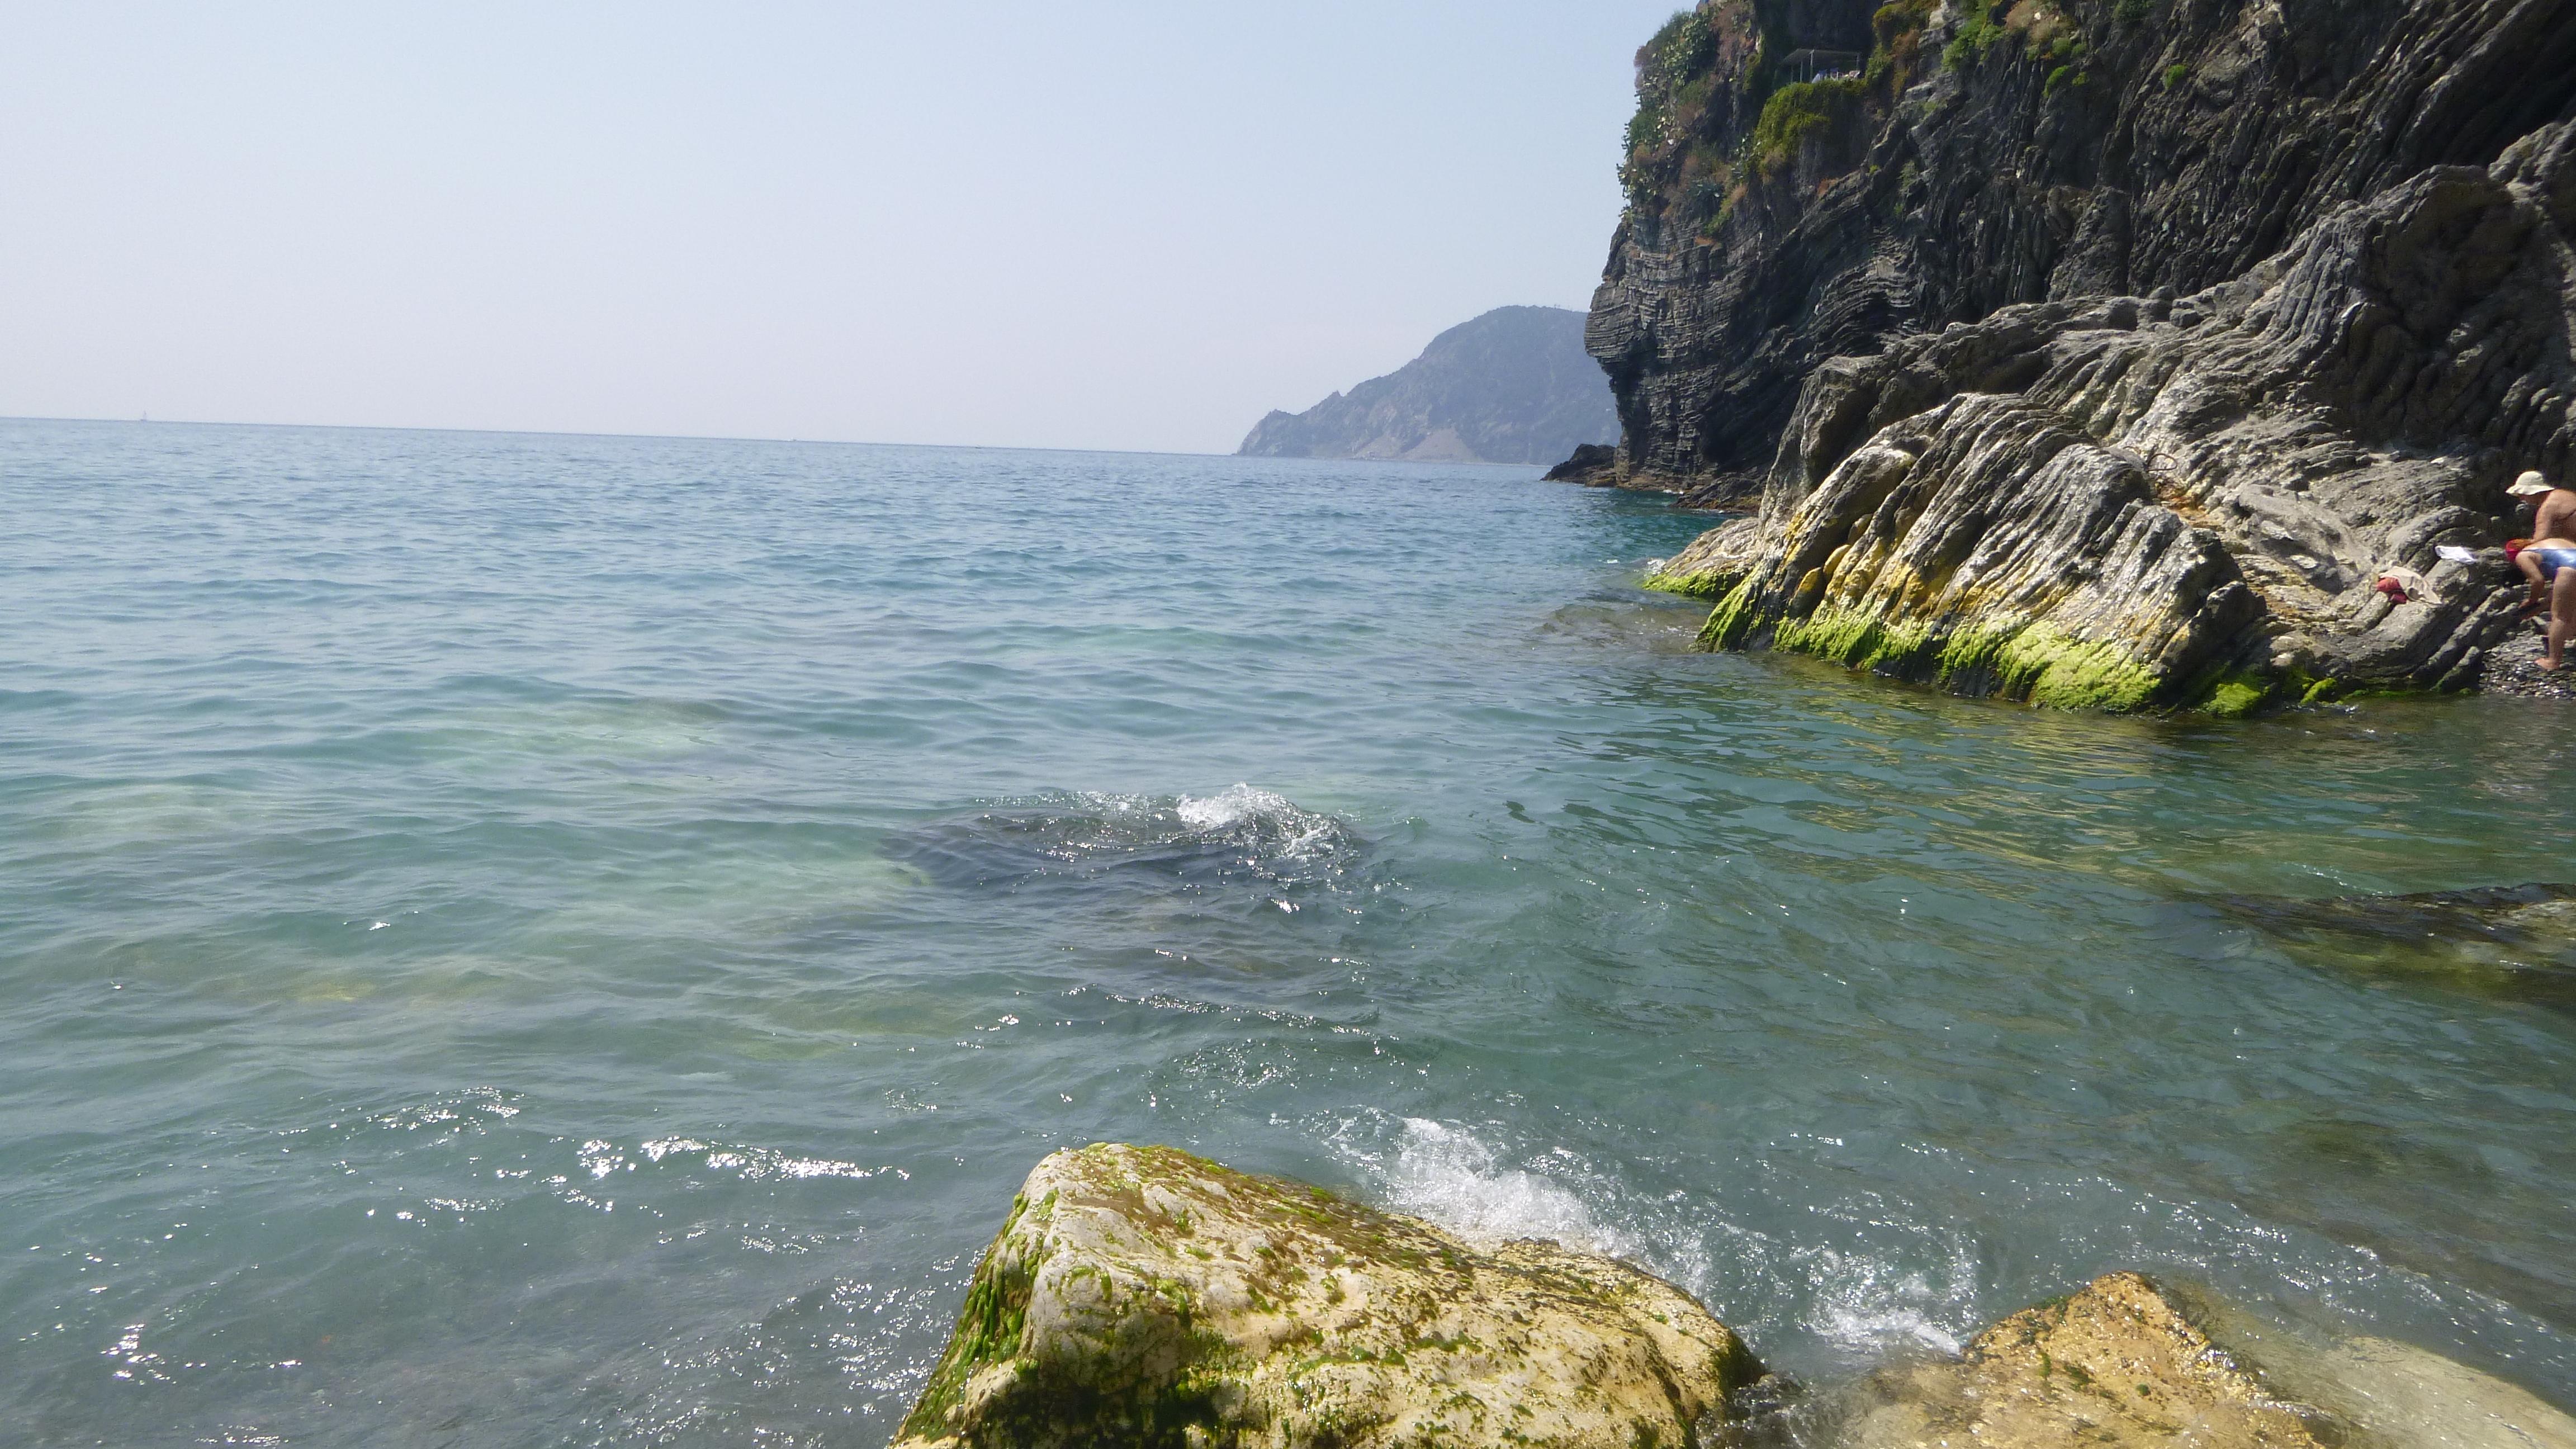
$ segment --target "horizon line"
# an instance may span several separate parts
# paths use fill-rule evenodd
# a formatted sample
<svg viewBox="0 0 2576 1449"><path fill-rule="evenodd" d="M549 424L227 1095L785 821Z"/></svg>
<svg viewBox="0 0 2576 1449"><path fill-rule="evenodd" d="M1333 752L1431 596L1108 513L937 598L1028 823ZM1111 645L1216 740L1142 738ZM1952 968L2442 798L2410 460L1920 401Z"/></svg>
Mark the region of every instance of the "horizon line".
<svg viewBox="0 0 2576 1449"><path fill-rule="evenodd" d="M447 433L499 436L759 443L884 448L938 448L996 451L1072 452L1183 457L1239 457L1239 453L1207 453L1164 449L1085 447L1013 444L915 443L831 438L790 438L758 435L635 433L576 429L473 427L457 426L217 420L190 418L94 417L0 414L0 424L17 422L208 427Z"/></svg>
<svg viewBox="0 0 2576 1449"><path fill-rule="evenodd" d="M412 432L510 437L587 438L651 441L692 441L873 448L917 448L984 451L1045 452L1158 457L1243 459L1276 462L1386 463L1443 466L1544 467L1548 464L1496 463L1489 460L1421 460L1398 458L1283 458L1237 452L1215 453L1163 449L1083 447L1013 444L914 443L821 438L785 438L747 435L631 433L560 429L492 428L336 423L304 423L228 420L83 417L0 414L0 424L21 422L114 425Z"/></svg>

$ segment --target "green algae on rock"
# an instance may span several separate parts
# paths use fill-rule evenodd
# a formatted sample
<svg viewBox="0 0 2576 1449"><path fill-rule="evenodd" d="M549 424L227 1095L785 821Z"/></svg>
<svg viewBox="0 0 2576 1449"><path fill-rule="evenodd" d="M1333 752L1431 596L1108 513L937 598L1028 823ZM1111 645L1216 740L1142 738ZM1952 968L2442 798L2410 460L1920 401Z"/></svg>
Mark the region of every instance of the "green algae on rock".
<svg viewBox="0 0 2576 1449"><path fill-rule="evenodd" d="M1035 1168L973 1278L956 1332L896 1441L909 1449L1065 1446L1471 1446L1538 1443L1618 1449L1696 1444L1699 1424L1762 1372L1740 1340L1685 1293L1632 1267L1538 1241L1476 1246L1419 1221L1376 1211L1317 1188L1243 1174L1171 1148L1105 1144L1054 1153Z"/></svg>
<svg viewBox="0 0 2576 1449"><path fill-rule="evenodd" d="M2501 554L2509 461L2576 446L2576 363L2567 362L2559 279L2576 257L2576 154L2576 124L2559 123L2528 136L2488 170L2444 167L2334 213L2242 279L2188 298L2102 298L2021 306L1820 366L1808 379L1765 486L1759 517L1717 529L1665 569L1720 600L1702 637L1710 646L1789 649L1968 694L2109 711L2191 708L2226 717L2334 692L2468 688L2510 631L2521 592ZM2376 584L2401 567L2423 576L2397 599ZM2487 340L2464 349L2438 339L2474 334Z"/></svg>
<svg viewBox="0 0 2576 1449"><path fill-rule="evenodd" d="M2514 530L2505 482L2526 466L2563 474L2576 458L2576 295L2563 284L2576 262L2576 11L2497 0L2395 0L2383 25L2281 22L2278 7L2228 0L2163 12L2117 0L2041 0L2010 6L1703 0L1641 55L1623 218L1587 333L1619 399L1624 441L1602 473L1701 505L1760 505L1760 533L1667 565L1654 585L1718 601L1703 638L1714 647L1779 647L1969 694L2091 710L2192 709L2225 718L2341 692L2473 688L2511 636L2518 581L2496 548ZM1818 81L1826 57L1861 64L1858 78ZM2404 141L2383 143L2376 117L2404 112ZM2399 570L2422 578L2393 599L2375 585Z"/></svg>

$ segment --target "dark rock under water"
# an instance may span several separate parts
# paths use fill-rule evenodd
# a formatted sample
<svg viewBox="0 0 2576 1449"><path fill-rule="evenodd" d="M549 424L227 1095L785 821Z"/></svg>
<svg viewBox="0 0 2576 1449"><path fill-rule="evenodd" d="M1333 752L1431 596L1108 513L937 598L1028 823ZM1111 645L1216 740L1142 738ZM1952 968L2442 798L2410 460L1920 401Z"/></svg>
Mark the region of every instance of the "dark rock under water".
<svg viewBox="0 0 2576 1449"><path fill-rule="evenodd" d="M2576 885L2532 883L2523 885L2392 895L2362 895L2316 898L2235 894L2215 900L2214 907L2328 967L2399 981L2414 981L2563 1008L2576 1008Z"/></svg>

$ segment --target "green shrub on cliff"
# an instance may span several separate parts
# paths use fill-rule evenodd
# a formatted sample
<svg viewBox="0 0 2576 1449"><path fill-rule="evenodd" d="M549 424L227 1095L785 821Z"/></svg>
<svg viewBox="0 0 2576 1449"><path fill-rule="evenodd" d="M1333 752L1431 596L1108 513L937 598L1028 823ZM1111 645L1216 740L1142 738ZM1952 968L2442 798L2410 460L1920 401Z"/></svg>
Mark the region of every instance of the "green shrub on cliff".
<svg viewBox="0 0 2576 1449"><path fill-rule="evenodd" d="M1936 0L1896 0L1883 6L1873 15L1873 31L1876 44L1865 68L1865 76L1871 87L1886 86L1891 94L1903 91L1913 80L1920 52L1921 35L1936 7Z"/></svg>
<svg viewBox="0 0 2576 1449"><path fill-rule="evenodd" d="M1709 104L1728 6L1741 0L1716 0L1673 15L1636 54L1637 109L1628 126L1621 170L1622 183L1633 205L1646 206L1664 178L1658 174L1677 142L1684 141L1699 124Z"/></svg>
<svg viewBox="0 0 2576 1449"><path fill-rule="evenodd" d="M1857 104L1865 89L1864 80L1844 78L1786 85L1773 94L1764 105L1748 147L1757 169L1767 175L1792 158L1800 145L1811 134L1834 123L1839 113Z"/></svg>
<svg viewBox="0 0 2576 1449"><path fill-rule="evenodd" d="M1988 8L1976 5L1958 26L1943 53L1944 66L1955 71L1979 62L1991 47L2008 34L2007 28L1995 20Z"/></svg>

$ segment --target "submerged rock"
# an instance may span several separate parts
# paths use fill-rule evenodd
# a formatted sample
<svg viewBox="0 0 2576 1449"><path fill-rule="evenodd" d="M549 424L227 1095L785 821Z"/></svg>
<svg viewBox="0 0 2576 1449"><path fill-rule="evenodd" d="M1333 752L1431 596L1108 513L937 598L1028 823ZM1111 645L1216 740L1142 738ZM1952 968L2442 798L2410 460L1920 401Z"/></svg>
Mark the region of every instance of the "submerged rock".
<svg viewBox="0 0 2576 1449"><path fill-rule="evenodd" d="M1737 1337L1682 1291L1626 1265L1535 1241L1476 1247L1420 1221L1375 1211L1317 1188L1245 1175L1171 1148L1101 1145L1055 1153L1035 1168L973 1278L955 1335L898 1437L899 1446L1034 1449L1044 1446L1471 1446L1537 1443L1619 1449L1696 1444L1698 1424L1761 1372Z"/></svg>
<svg viewBox="0 0 2576 1449"><path fill-rule="evenodd" d="M2576 886L2533 883L2516 886L2390 895L2362 895L2316 898L2240 895L2217 898L2215 907L2330 967L2398 980L2413 980L2563 1008L2576 1007Z"/></svg>

